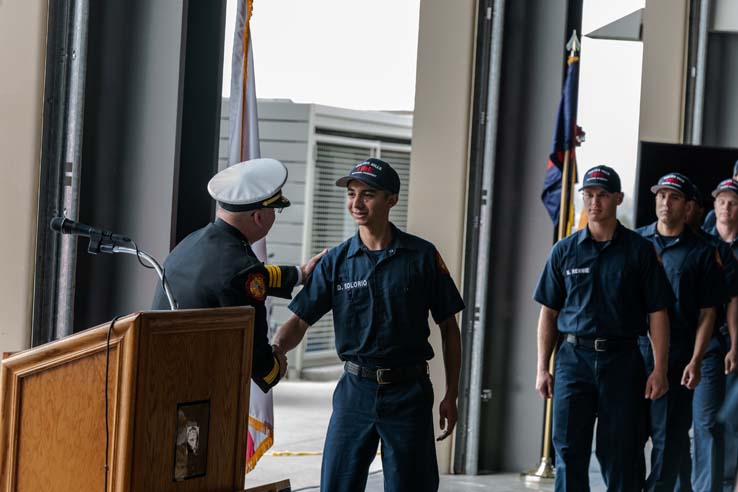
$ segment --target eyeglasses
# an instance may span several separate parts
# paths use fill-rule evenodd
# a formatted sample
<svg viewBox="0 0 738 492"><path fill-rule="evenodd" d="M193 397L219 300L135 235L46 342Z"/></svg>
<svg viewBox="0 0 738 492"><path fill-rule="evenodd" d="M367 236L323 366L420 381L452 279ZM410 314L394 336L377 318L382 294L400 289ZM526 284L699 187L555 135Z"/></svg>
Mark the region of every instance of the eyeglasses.
<svg viewBox="0 0 738 492"><path fill-rule="evenodd" d="M267 208L254 210L250 215L253 216L254 214L255 213L261 210L270 210L268 209L274 210L275 213L280 214L282 213L284 209L283 207L278 207L280 208Z"/></svg>

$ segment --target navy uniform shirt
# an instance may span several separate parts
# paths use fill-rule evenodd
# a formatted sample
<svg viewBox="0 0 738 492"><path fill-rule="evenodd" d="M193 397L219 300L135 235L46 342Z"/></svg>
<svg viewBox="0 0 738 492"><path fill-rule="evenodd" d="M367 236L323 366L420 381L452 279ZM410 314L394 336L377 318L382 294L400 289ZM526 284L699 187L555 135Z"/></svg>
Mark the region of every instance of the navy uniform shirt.
<svg viewBox="0 0 738 492"><path fill-rule="evenodd" d="M278 382L279 367L267 339L268 329L265 299L267 295L291 299L291 291L299 279L294 266L281 267L260 263L241 231L217 218L216 221L190 234L173 249L163 265L165 274L180 309L209 308L235 306L253 306L255 310L252 368L253 379L265 392ZM156 289L152 309L165 310L171 309L160 283Z"/></svg>
<svg viewBox="0 0 738 492"><path fill-rule="evenodd" d="M687 226L679 236L672 238L665 238L658 233L657 222L636 231L652 243L661 259L665 271L677 300L675 304L669 308L670 332L670 341L672 345L679 344L686 347L693 346L699 321L700 309L721 306L725 301L725 284L721 258L716 247L696 234Z"/></svg>
<svg viewBox="0 0 738 492"><path fill-rule="evenodd" d="M716 222L716 215L714 209L713 209L708 212L708 213L705 218L703 223L702 228L707 231L714 229Z"/></svg>
<svg viewBox="0 0 738 492"><path fill-rule="evenodd" d="M730 298L738 296L738 261L736 258L736 252L738 249L738 240L734 241L730 243L723 241L718 232L714 222L711 228L700 232L703 237L711 241L718 249L723 265L726 303ZM726 308L719 309L716 327L723 327L726 323Z"/></svg>
<svg viewBox="0 0 738 492"><path fill-rule="evenodd" d="M663 269L651 243L619 223L610 241L601 243L594 240L587 227L561 240L554 245L538 284L534 297L536 301L559 312L557 323L559 332L585 337L622 338L646 334L647 326L647 315L671 306L675 299Z"/></svg>
<svg viewBox="0 0 738 492"><path fill-rule="evenodd" d="M389 246L381 252L370 251L363 244L358 234L332 249L322 258L303 288L289 305L289 309L311 326L332 308L337 352L341 359L374 368L390 368L421 363L434 357L428 339L429 335L428 312L438 324L464 309L464 303L439 254L431 243L401 231L392 224L393 238Z"/></svg>

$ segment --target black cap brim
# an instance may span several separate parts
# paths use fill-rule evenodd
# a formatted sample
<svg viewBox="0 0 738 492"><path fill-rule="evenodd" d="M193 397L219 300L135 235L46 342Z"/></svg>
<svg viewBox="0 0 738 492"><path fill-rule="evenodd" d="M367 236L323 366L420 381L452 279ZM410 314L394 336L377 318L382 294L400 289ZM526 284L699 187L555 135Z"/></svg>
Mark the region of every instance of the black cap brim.
<svg viewBox="0 0 738 492"><path fill-rule="evenodd" d="M738 190L726 187L721 189L719 188L713 191L711 194L713 198L717 198L718 195L723 192L730 192L735 194L738 195Z"/></svg>
<svg viewBox="0 0 738 492"><path fill-rule="evenodd" d="M650 188L650 191L654 194L655 194L661 189L668 189L679 192L680 193L686 197L688 197L688 194L683 190L678 188L678 187L667 184L662 184L660 185L655 185Z"/></svg>
<svg viewBox="0 0 738 492"><path fill-rule="evenodd" d="M374 188L382 190L392 194L400 193L399 192L393 191L381 186L376 182L362 176L344 176L336 181L335 184L336 186L346 188L351 181L356 180Z"/></svg>

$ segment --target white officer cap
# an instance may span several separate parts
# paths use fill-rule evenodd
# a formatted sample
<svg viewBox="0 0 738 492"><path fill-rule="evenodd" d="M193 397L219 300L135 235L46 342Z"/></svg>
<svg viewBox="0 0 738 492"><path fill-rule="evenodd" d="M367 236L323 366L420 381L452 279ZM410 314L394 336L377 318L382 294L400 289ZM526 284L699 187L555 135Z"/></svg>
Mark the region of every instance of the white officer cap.
<svg viewBox="0 0 738 492"><path fill-rule="evenodd" d="M288 173L287 168L280 161L269 158L259 158L250 160L233 165L216 174L208 183L208 192L219 204L223 209L234 212L239 212L267 208L284 208L290 206L290 201L283 195L281 190L287 179Z"/></svg>

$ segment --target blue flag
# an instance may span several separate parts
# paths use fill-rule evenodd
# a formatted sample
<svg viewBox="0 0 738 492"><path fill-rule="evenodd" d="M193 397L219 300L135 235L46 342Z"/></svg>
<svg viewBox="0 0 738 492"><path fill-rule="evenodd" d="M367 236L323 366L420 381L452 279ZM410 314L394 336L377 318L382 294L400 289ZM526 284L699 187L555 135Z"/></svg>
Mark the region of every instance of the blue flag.
<svg viewBox="0 0 738 492"><path fill-rule="evenodd" d="M541 199L554 224L558 226L560 215L562 185L564 165L564 157L567 149L570 153L570 168L574 178L576 176L575 155L574 149L578 144L579 131L576 124L578 93L578 87L579 57L575 55L568 58L568 66L567 73L558 110L556 126L554 132L551 152L549 156ZM567 216L571 215L571 219L573 223L573 193L569 192L570 204Z"/></svg>

